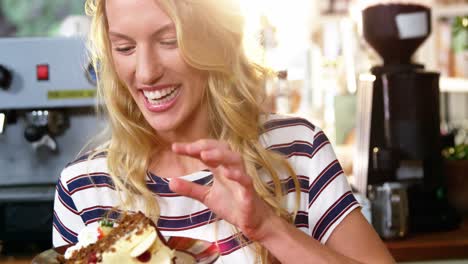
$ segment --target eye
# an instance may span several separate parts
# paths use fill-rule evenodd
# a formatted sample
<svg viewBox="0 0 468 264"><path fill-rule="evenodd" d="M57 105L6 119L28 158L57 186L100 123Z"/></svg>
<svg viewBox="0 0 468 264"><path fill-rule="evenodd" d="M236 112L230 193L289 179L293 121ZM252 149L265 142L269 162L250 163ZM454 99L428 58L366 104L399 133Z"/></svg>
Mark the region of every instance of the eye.
<svg viewBox="0 0 468 264"><path fill-rule="evenodd" d="M123 46L119 47L115 47L114 49L116 49L114 50L120 53L130 53L133 49L135 47L131 46Z"/></svg>
<svg viewBox="0 0 468 264"><path fill-rule="evenodd" d="M166 46L177 46L177 39L175 38L172 38L168 39L164 39L160 41L160 44Z"/></svg>

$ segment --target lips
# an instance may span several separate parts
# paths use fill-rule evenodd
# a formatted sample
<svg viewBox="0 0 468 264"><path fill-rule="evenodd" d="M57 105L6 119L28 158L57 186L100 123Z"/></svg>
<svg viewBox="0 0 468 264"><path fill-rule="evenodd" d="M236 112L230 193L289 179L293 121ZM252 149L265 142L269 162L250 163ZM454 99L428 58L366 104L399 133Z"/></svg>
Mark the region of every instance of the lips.
<svg viewBox="0 0 468 264"><path fill-rule="evenodd" d="M156 101L161 100L168 97L172 95L178 87L176 86L173 86L169 87L157 90L143 90L143 95L144 93L145 97L153 101Z"/></svg>
<svg viewBox="0 0 468 264"><path fill-rule="evenodd" d="M163 87L157 87L160 89L141 89L141 93L144 99L145 106L149 111L154 112L162 112L167 110L173 106L177 100L181 89L181 85L167 85Z"/></svg>

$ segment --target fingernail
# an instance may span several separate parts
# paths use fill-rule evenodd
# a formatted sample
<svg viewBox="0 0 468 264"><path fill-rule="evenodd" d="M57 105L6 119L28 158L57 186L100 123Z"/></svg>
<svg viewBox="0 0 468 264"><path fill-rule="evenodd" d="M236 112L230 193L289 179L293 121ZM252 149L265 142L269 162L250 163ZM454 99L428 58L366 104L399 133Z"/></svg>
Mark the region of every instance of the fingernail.
<svg viewBox="0 0 468 264"><path fill-rule="evenodd" d="M204 151L200 153L200 156L205 159L208 159L212 157L213 156L211 152Z"/></svg>
<svg viewBox="0 0 468 264"><path fill-rule="evenodd" d="M181 149L182 145L181 143L173 143L172 145L172 149L173 151L177 151Z"/></svg>

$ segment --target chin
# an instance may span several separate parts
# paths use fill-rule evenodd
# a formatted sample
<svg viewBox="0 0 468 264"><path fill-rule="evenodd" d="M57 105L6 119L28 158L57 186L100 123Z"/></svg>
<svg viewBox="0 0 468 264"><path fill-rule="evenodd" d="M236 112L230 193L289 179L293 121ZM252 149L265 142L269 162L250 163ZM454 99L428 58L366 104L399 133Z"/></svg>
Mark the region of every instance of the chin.
<svg viewBox="0 0 468 264"><path fill-rule="evenodd" d="M172 122L166 122L158 120L159 121L154 120L150 120L149 122L150 126L154 129L154 131L162 133L167 133L172 131L175 130L176 125Z"/></svg>

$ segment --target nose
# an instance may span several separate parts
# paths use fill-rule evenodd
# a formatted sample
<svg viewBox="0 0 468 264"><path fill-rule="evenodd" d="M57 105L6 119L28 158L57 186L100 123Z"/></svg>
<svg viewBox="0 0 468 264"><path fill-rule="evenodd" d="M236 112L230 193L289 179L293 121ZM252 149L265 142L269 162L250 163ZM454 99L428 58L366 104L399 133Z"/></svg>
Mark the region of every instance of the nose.
<svg viewBox="0 0 468 264"><path fill-rule="evenodd" d="M162 76L164 71L164 68L158 55L157 52L153 51L150 47L141 47L137 52L137 61L136 68L135 77L137 81L140 85L152 85L156 83Z"/></svg>

